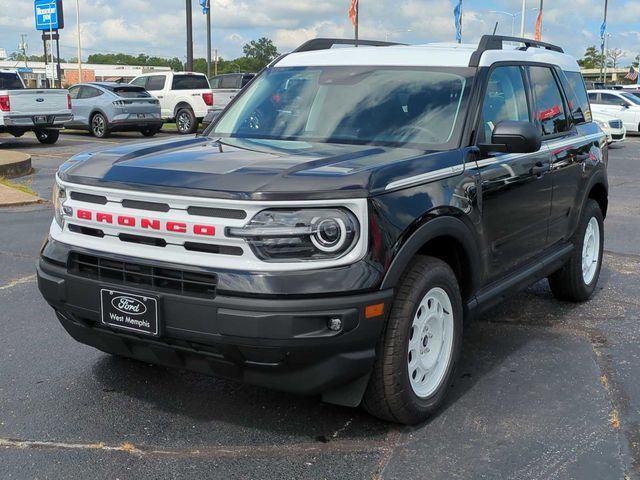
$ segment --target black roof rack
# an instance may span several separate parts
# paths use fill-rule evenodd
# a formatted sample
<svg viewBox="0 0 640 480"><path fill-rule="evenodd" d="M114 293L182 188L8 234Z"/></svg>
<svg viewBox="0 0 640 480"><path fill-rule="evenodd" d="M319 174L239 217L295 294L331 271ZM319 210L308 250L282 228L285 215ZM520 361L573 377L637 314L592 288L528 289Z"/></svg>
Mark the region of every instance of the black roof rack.
<svg viewBox="0 0 640 480"><path fill-rule="evenodd" d="M564 51L561 47L551 44L531 39L507 36L489 35L483 35L479 43L478 48L472 55L469 66L472 67L478 67L481 55L486 51L491 50L503 50L503 42L511 42L524 44L523 50L530 48L541 48L560 53L564 53Z"/></svg>
<svg viewBox="0 0 640 480"><path fill-rule="evenodd" d="M316 38L306 42L297 48L292 53L304 52L330 49L335 45L371 46L381 47L386 46L406 45L399 43L382 41L368 40L361 40L337 38Z"/></svg>

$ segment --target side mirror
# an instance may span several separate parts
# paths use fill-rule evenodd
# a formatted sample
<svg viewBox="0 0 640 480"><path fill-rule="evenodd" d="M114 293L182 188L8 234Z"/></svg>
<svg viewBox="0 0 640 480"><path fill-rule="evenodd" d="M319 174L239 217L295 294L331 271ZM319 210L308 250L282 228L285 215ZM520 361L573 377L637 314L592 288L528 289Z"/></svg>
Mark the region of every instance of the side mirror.
<svg viewBox="0 0 640 480"><path fill-rule="evenodd" d="M532 153L538 151L541 147L542 139L538 129L534 123L521 121L502 121L495 126L492 133L491 144L478 145L483 153L499 152L506 153Z"/></svg>
<svg viewBox="0 0 640 480"><path fill-rule="evenodd" d="M626 109L630 108L629 107L629 104L628 103L623 101L622 103L621 101L621 106Z"/></svg>

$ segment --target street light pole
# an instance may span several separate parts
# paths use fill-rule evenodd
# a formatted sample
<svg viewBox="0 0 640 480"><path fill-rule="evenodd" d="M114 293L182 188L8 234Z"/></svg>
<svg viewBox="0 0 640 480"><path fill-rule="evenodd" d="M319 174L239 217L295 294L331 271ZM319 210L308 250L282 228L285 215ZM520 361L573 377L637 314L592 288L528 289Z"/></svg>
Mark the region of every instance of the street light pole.
<svg viewBox="0 0 640 480"><path fill-rule="evenodd" d="M522 14L521 21L521 30L520 34L521 38L524 38L525 32L525 26L526 6L526 0L522 0L522 11L521 16Z"/></svg>
<svg viewBox="0 0 640 480"><path fill-rule="evenodd" d="M82 53L81 44L81 34L80 17L80 13L79 0L76 0L76 7L77 29L77 36L78 64L78 71L79 77L78 81L81 82L83 81L82 65L82 61L81 57Z"/></svg>
<svg viewBox="0 0 640 480"><path fill-rule="evenodd" d="M207 12L206 16L207 26L207 78L211 78L211 67L212 61L211 56L212 52L211 37L211 4L210 0L207 0L206 4Z"/></svg>

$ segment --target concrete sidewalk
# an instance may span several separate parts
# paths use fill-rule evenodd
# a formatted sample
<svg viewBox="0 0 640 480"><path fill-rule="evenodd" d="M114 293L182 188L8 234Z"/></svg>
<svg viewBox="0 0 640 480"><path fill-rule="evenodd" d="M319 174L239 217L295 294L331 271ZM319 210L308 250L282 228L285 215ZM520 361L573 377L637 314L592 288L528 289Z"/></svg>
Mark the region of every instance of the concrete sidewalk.
<svg viewBox="0 0 640 480"><path fill-rule="evenodd" d="M11 206L18 206L45 202L44 200L34 195L0 184L0 207Z"/></svg>

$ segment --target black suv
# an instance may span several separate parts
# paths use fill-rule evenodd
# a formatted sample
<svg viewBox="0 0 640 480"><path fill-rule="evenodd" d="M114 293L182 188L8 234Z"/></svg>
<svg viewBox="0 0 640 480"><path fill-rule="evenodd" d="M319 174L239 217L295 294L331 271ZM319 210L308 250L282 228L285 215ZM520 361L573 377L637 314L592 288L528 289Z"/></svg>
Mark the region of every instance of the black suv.
<svg viewBox="0 0 640 480"><path fill-rule="evenodd" d="M356 48L330 48L349 40L313 39L266 68L221 114L203 136L124 145L74 157L59 168L54 196L55 217L38 266L39 288L66 330L79 341L109 353L209 373L291 392L321 395L324 401L351 406L361 405L380 418L407 424L421 422L442 403L460 353L463 322L537 280L548 278L554 295L569 301L586 301L596 288L602 259L603 222L607 209L606 137L591 119L590 107L578 65L557 46L517 38L484 36L478 46L406 46L361 40Z"/></svg>

